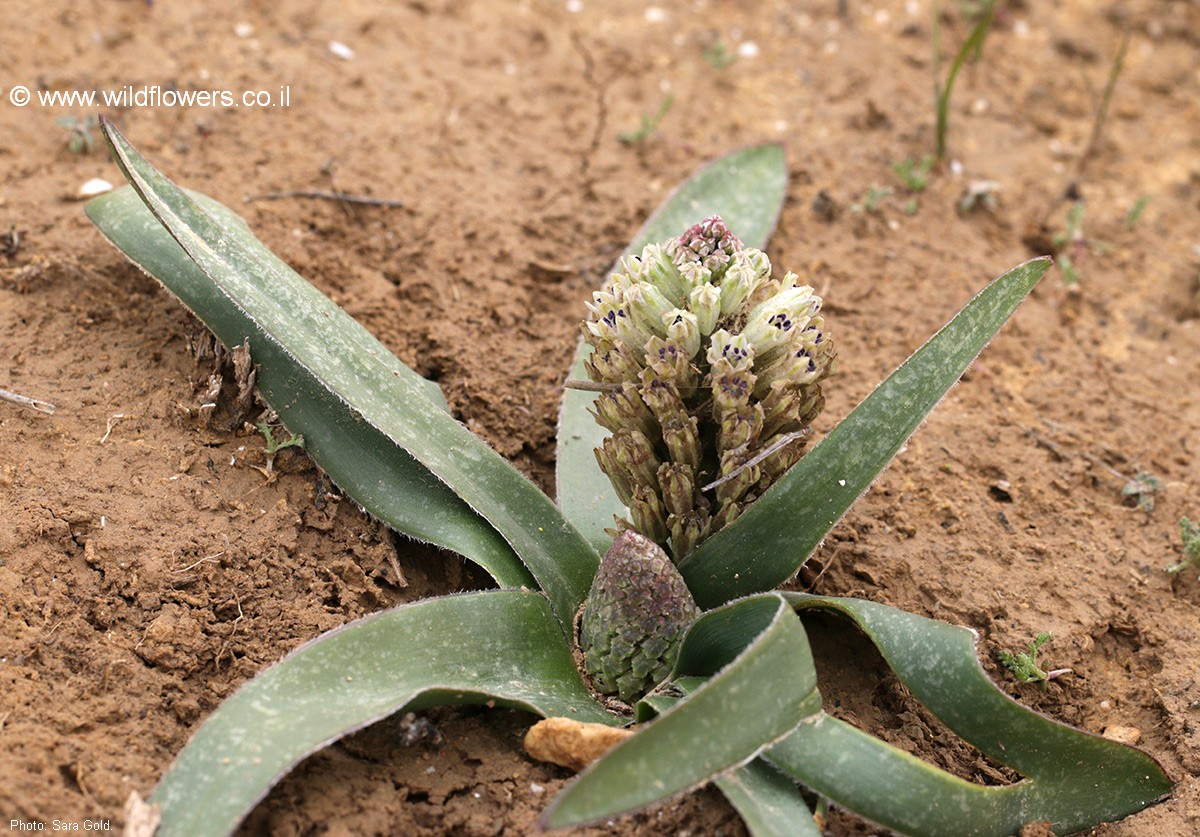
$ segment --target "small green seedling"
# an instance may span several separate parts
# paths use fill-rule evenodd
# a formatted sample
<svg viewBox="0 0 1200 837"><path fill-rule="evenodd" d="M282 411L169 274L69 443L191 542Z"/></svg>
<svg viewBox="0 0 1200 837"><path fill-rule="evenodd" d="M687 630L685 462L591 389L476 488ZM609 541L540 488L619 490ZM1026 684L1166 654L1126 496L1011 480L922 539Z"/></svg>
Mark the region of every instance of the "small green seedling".
<svg viewBox="0 0 1200 837"><path fill-rule="evenodd" d="M263 436L265 440L265 451L267 458L267 472L273 470L273 464L278 451L290 447L304 448L304 438L302 434L289 435L286 440L276 440L272 427L268 422L263 421L254 425Z"/></svg>
<svg viewBox="0 0 1200 837"><path fill-rule="evenodd" d="M1037 658L1042 647L1052 639L1051 633L1043 632L1038 634L1030 644L1028 652L1020 652L1015 655L1005 651L997 651L997 658L1007 668L1023 683L1029 683L1038 682L1044 684L1065 674L1070 673L1072 669L1057 669L1046 671L1038 665Z"/></svg>
<svg viewBox="0 0 1200 837"><path fill-rule="evenodd" d="M859 213L866 212L875 213L879 212L882 205L895 191L888 187L879 187L873 184L868 189L865 199L861 202L852 204L850 208L851 212Z"/></svg>
<svg viewBox="0 0 1200 837"><path fill-rule="evenodd" d="M933 3L933 23L931 36L933 52L934 84L936 119L936 159L941 160L947 156L948 113L953 86L960 69L969 57L977 61L981 54L983 43L994 17L995 0L989 0L969 35L955 56L944 83L941 78L942 55L940 41L941 15L941 2Z"/></svg>
<svg viewBox="0 0 1200 837"><path fill-rule="evenodd" d="M1155 503L1155 495L1164 491L1161 481L1151 473L1145 472L1140 472L1124 486L1121 493L1123 498L1133 498L1139 508L1148 513L1154 510Z"/></svg>
<svg viewBox="0 0 1200 837"><path fill-rule="evenodd" d="M70 132L66 143L70 152L74 154L89 154L95 149L95 141L92 131L98 127L98 121L96 115L89 115L83 118L70 116L60 117L56 123Z"/></svg>
<svg viewBox="0 0 1200 837"><path fill-rule="evenodd" d="M997 205L996 194L1000 189L1000 184L995 181L987 180L973 180L969 181L960 198L957 205L958 210L961 215L967 215L980 208L990 211L994 211Z"/></svg>
<svg viewBox="0 0 1200 837"><path fill-rule="evenodd" d="M716 70L723 70L737 62L738 58L736 52L730 51L722 39L718 38L703 50L704 60Z"/></svg>
<svg viewBox="0 0 1200 837"><path fill-rule="evenodd" d="M619 134L618 139L622 142L628 144L635 144L643 142L652 136L657 130L663 119L673 104L674 98L672 94L667 94L654 115L648 116L643 114L641 118L642 122L641 126L638 130Z"/></svg>
<svg viewBox="0 0 1200 837"><path fill-rule="evenodd" d="M930 174L936 159L933 155L926 155L918 161L908 157L902 161L893 163L891 167L905 187L911 192L921 192L929 185Z"/></svg>
<svg viewBox="0 0 1200 837"><path fill-rule="evenodd" d="M1080 278L1078 264L1086 252L1086 240L1083 230L1083 221L1085 213L1085 202L1079 199L1069 208L1064 231L1055 235L1052 242L1060 249L1056 259L1062 272L1064 283L1069 286L1078 285Z"/></svg>
<svg viewBox="0 0 1200 837"><path fill-rule="evenodd" d="M1127 229L1132 231L1135 225L1143 214L1151 198L1147 195L1140 195L1127 213L1125 221Z"/></svg>
<svg viewBox="0 0 1200 837"><path fill-rule="evenodd" d="M1200 524L1194 523L1189 519L1185 517L1180 520L1181 535L1183 542L1184 560L1168 568L1167 572L1175 574L1190 566L1200 566Z"/></svg>

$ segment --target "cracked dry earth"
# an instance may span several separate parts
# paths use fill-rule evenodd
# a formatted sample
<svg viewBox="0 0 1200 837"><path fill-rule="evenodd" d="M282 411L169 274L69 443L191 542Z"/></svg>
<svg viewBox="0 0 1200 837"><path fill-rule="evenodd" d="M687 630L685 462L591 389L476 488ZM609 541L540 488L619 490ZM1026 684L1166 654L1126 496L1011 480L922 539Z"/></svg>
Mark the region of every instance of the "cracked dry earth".
<svg viewBox="0 0 1200 837"><path fill-rule="evenodd" d="M785 141L792 173L788 202L769 251L777 266L805 274L821 293L842 360L819 431L826 430L984 283L1029 256L1056 251L1073 200L1086 201L1077 289L1052 272L874 487L816 554L797 582L823 593L862 596L977 629L982 661L1007 691L1052 716L1096 732L1124 728L1179 781L1169 799L1099 835L1186 834L1200 831L1200 571L1163 572L1181 557L1178 518L1198 515L1200 326L1200 6L1183 0L1004 2L981 61L961 74L950 114L952 168L910 197L890 168L933 147L929 2L484 2L76 3L48 0L7 16L0 37L0 89L81 90L151 85L230 90L291 88L289 108L121 108L108 114L170 176L238 208L264 241L446 392L455 415L549 491L557 399L589 291L668 189L705 160L754 141ZM0 821L107 820L118 829L129 791L147 793L196 725L244 680L316 634L379 608L487 584L460 560L397 540L339 496L297 450L285 450L267 476L262 437L244 428L234 377L224 378L216 412L199 409L212 385L213 359L195 360L196 327L179 306L102 242L72 197L90 177L119 178L103 153L72 155L56 118L82 113L34 105L19 109L0 99L0 385L59 405L52 418L0 403ZM529 760L519 746L527 715L471 709L430 712L423 737L402 717L379 724L306 761L258 807L244 828L250 834L525 834L567 773ZM858 641L811 622L830 711L963 776L995 783L1012 779L937 726ZM708 790L588 833L742 834L744 828L718 795ZM1074 671L1043 689L1016 684L993 660L1048 630L1047 663ZM403 200L393 209L297 199L242 202L249 195L312 188ZM1131 42L1101 137L1080 165L1104 82L1125 30ZM1122 501L1124 481L1145 470L1163 482L1152 513ZM999 183L995 208L960 216L954 207L972 179ZM674 102L655 133L636 145L620 142L671 93ZM879 831L836 810L828 828L838 836ZM967 32L952 3L942 37L957 45ZM720 69L703 57L719 40L737 61ZM873 185L895 190L872 211L857 211Z"/></svg>

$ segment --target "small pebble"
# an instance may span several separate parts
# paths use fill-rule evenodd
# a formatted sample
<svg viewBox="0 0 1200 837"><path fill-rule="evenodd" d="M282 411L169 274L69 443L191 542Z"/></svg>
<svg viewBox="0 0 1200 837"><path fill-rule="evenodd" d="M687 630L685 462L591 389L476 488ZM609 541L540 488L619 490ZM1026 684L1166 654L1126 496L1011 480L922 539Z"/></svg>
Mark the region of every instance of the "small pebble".
<svg viewBox="0 0 1200 837"><path fill-rule="evenodd" d="M1143 734L1140 729L1132 727L1115 725L1104 728L1103 737L1107 739L1131 746L1137 744Z"/></svg>
<svg viewBox="0 0 1200 837"><path fill-rule="evenodd" d="M109 181L99 178L93 178L82 184L78 192L79 197L84 198L88 198L103 194L111 191L114 187Z"/></svg>
<svg viewBox="0 0 1200 837"><path fill-rule="evenodd" d="M339 41L331 41L328 47L330 52L341 59L349 61L355 57L355 53L350 47Z"/></svg>

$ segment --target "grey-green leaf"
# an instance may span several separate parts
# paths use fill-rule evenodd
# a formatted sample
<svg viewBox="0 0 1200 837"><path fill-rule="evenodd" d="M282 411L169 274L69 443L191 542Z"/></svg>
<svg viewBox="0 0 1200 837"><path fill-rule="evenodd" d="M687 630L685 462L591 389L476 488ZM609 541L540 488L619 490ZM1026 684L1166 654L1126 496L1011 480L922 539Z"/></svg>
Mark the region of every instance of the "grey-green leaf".
<svg viewBox="0 0 1200 837"><path fill-rule="evenodd" d="M792 779L760 758L717 779L713 782L740 814L752 837L821 837L822 832L813 820L811 812Z"/></svg>
<svg viewBox="0 0 1200 837"><path fill-rule="evenodd" d="M671 194L638 232L625 254L638 252L647 244L675 236L706 217L721 214L729 227L749 246L764 248L778 220L786 195L788 176L783 148L775 143L738 150L703 167ZM608 433L595 422L589 412L596 394L565 388L560 410L556 470L558 503L563 512L599 553L605 552L611 540L603 531L614 526L613 516L626 512L592 454ZM592 348L581 342L568 377L586 381L587 375L583 362Z"/></svg>
<svg viewBox="0 0 1200 837"><path fill-rule="evenodd" d="M684 639L673 678L708 677L705 682L654 721L591 765L554 800L541 819L549 828L582 825L640 808L697 786L752 759L768 743L775 740L821 709L811 654L802 625L789 606L776 594L766 594L740 601L701 617ZM731 635L748 640L736 651L730 644Z"/></svg>
<svg viewBox="0 0 1200 837"><path fill-rule="evenodd" d="M337 485L371 514L406 535L459 553L483 566L502 587L535 586L532 576L497 531L411 456L370 423L362 421L345 401L336 397L308 370L296 364L275 342L265 339L258 325L214 285L158 221L131 187L125 187L90 201L85 212L106 238L141 269L165 285L186 307L198 314L227 347L238 347L248 338L252 344L259 391L293 433L303 434L307 451ZM392 376L407 376L430 401L445 410L445 400L436 385L419 377L311 285L297 283L297 291L309 297L303 304L323 311L339 323L339 337L348 342L345 351L366 351L378 358L388 385ZM246 239L248 248L261 247L241 218L213 199L192 192L192 197L229 231L230 236Z"/></svg>
<svg viewBox="0 0 1200 837"><path fill-rule="evenodd" d="M818 608L848 616L864 630L908 689L952 730L989 757L1018 771L1025 778L1007 787L982 787L952 776L823 713L765 752L764 757L814 790L872 820L902 832L937 837L1000 837L1016 833L1028 821L1049 821L1055 833L1071 833L1132 814L1169 792L1171 783L1157 763L1141 751L1060 724L1016 703L992 683L977 661L973 632L870 602L795 594L784 594L797 609Z"/></svg>
<svg viewBox="0 0 1200 837"><path fill-rule="evenodd" d="M228 835L278 780L307 755L348 734L417 702L421 705L493 702L546 716L563 716L585 721L614 724L620 721L593 702L581 681L545 597L528 591L492 591L427 600L369 616L312 641L244 685L202 724L153 792L149 801L163 805L160 837Z"/></svg>
<svg viewBox="0 0 1200 837"><path fill-rule="evenodd" d="M425 388L370 351L355 351L341 335L348 317L330 305L314 305L311 287L253 238L231 231L141 157L110 122L101 123L120 168L148 207L221 293L229 298L257 327L259 344L251 337L251 358L274 352L311 376L334 397L345 402L360 420L370 424L435 475L502 535L545 591L566 633L587 592L600 558L543 493L500 456L426 397Z"/></svg>
<svg viewBox="0 0 1200 837"><path fill-rule="evenodd" d="M1045 257L1024 263L992 282L876 389L733 524L705 542L679 565L700 607L711 608L736 597L770 589L788 580L857 498L861 496L1048 269L1051 260Z"/></svg>

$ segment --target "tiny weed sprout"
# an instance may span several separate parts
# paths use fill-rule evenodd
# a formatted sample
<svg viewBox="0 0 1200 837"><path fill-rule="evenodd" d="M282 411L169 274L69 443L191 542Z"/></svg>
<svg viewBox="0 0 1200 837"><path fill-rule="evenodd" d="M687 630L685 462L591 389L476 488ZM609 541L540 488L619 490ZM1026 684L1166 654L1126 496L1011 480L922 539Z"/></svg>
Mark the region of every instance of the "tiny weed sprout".
<svg viewBox="0 0 1200 837"><path fill-rule="evenodd" d="M673 104L674 98L672 94L667 94L662 101L654 115L642 115L640 128L635 131L625 132L618 135L620 141L627 144L637 144L645 141L654 135Z"/></svg>
<svg viewBox="0 0 1200 837"><path fill-rule="evenodd" d="M261 396L340 490L397 532L463 556L487 571L500 589L421 600L365 617L314 639L245 683L199 726L149 798L162 809L159 835L225 835L233 832L270 788L306 756L379 719L444 703L512 707L546 719L528 732L528 752L582 770L550 803L540 819L544 829L602 823L712 782L758 835L820 835L806 798L827 799L897 832L937 837L1010 835L1036 819L1064 834L1127 816L1167 794L1172 784L1157 763L1142 751L1074 729L1025 708L998 689L980 666L973 632L873 602L780 591L899 450L1049 268L1045 257L1018 265L988 285L815 445L808 434L834 367L833 346L817 294L802 276L775 269L763 251L786 197L788 178L782 147L768 144L732 153L697 171L651 217L592 301L560 407L555 502L452 416L439 388L396 359L379 341L270 252L229 208L173 185L106 122L101 127L130 186L91 201L85 211L107 239L196 313L226 346L248 346ZM911 694L961 738L1022 777L1006 786L986 788L930 765L825 712L802 614L815 610L866 636Z"/></svg>
<svg viewBox="0 0 1200 837"><path fill-rule="evenodd" d="M1057 259L1062 275L1064 283L1069 286L1077 285L1080 280L1078 265L1086 253L1086 240L1083 229L1083 222L1086 206L1083 200L1077 200L1069 208L1065 227L1063 232L1056 234L1053 239L1055 246L1059 248Z"/></svg>
<svg viewBox="0 0 1200 837"><path fill-rule="evenodd" d="M936 119L936 160L945 160L947 153L947 140L950 102L954 84L960 70L968 59L977 60L981 56L983 44L993 19L997 0L988 0L981 4L984 8L977 18L969 35L956 54L944 81L941 76L942 55L941 48L941 3L936 0L933 4L933 21L931 33L934 77L934 92Z"/></svg>
<svg viewBox="0 0 1200 837"><path fill-rule="evenodd" d="M893 194L894 190L889 187L879 187L873 184L869 188L863 201L851 204L850 211L856 213L866 212L871 213L877 213L881 211L882 206Z"/></svg>
<svg viewBox="0 0 1200 837"><path fill-rule="evenodd" d="M998 660L1015 675L1021 683L1040 683L1044 686L1047 682L1065 674L1070 673L1071 669L1057 669L1046 671L1039 666L1037 659L1042 647L1052 639L1051 634L1043 632L1038 634L1030 644L1028 652L1019 652L1015 655L1004 651L997 652Z"/></svg>
<svg viewBox="0 0 1200 837"><path fill-rule="evenodd" d="M1125 223L1128 230L1132 231L1144 213L1149 203L1150 199L1149 195L1143 195L1138 197L1126 214Z"/></svg>
<svg viewBox="0 0 1200 837"><path fill-rule="evenodd" d="M66 143L69 151L74 154L89 154L95 149L95 140L93 134L99 123L96 115L89 115L83 118L68 116L60 117L56 123L69 131Z"/></svg>
<svg viewBox="0 0 1200 837"><path fill-rule="evenodd" d="M1124 485L1121 492L1123 498L1132 499L1138 507L1147 513L1152 512L1155 506L1155 496L1163 491L1162 483L1156 476L1147 472L1140 472Z"/></svg>
<svg viewBox="0 0 1200 837"><path fill-rule="evenodd" d="M709 46L705 47L702 54L705 61L716 70L723 70L737 62L739 56L734 52L730 51L723 39L717 37Z"/></svg>
<svg viewBox="0 0 1200 837"><path fill-rule="evenodd" d="M1172 574L1176 574L1189 567L1200 567L1200 525L1193 523L1189 518L1183 517L1180 521L1180 528L1183 545L1184 560L1169 567L1166 571Z"/></svg>
<svg viewBox="0 0 1200 837"><path fill-rule="evenodd" d="M292 435L285 440L276 439L271 424L266 421L261 421L255 425L259 432L263 435L265 443L265 452L268 462L267 469L271 470L277 453L281 450L290 447L304 448L304 436L299 434Z"/></svg>
<svg viewBox="0 0 1200 837"><path fill-rule="evenodd" d="M980 208L989 211L994 211L997 205L996 194L1000 189L1000 184L994 181L986 180L972 180L967 183L957 205L958 212L962 215L967 215Z"/></svg>
<svg viewBox="0 0 1200 837"><path fill-rule="evenodd" d="M893 163L891 167L898 177L905 188L914 193L923 191L928 185L931 171L936 161L934 155L926 155L919 161L909 158Z"/></svg>

